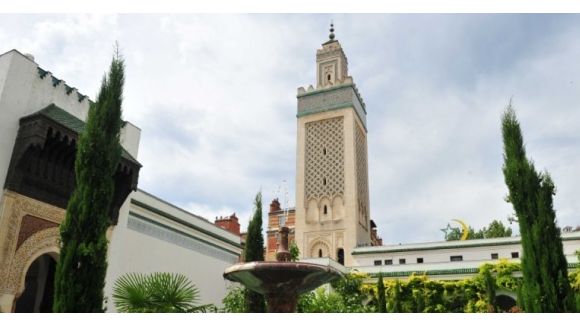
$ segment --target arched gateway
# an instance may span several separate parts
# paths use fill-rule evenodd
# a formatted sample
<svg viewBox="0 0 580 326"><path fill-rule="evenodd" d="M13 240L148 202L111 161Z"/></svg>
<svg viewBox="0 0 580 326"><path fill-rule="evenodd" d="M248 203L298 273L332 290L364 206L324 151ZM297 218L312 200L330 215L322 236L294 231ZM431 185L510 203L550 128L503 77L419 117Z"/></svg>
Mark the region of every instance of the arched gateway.
<svg viewBox="0 0 580 326"><path fill-rule="evenodd" d="M54 267L54 263L58 257L59 249L59 226L64 217L64 210L18 194L6 191L2 206L11 213L4 215L3 225L5 230L13 230L5 238L4 242L0 244L0 312L11 312L16 310L16 302L26 290L26 281L28 272L32 272L29 276L29 284L38 289L38 282L43 281L42 290L46 289L46 280ZM34 293L27 293L28 299L36 302L38 294L45 294L38 291ZM37 276L36 281L32 281L33 274Z"/></svg>
<svg viewBox="0 0 580 326"><path fill-rule="evenodd" d="M20 296L16 299L15 308L15 312L29 313L34 312L46 313L52 311L54 291L54 279L56 268L56 260L59 258L53 253L44 254L37 258L29 267L26 273L24 290Z"/></svg>

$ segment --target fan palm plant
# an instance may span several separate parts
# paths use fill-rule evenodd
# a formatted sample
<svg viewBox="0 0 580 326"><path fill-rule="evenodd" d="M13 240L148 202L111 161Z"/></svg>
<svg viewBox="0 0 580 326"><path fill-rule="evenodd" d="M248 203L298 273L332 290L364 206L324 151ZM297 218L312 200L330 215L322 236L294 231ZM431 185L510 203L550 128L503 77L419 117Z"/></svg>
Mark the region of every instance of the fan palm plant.
<svg viewBox="0 0 580 326"><path fill-rule="evenodd" d="M205 312L213 306L211 305L196 306L199 300L199 291L193 283L185 276L181 274L167 273L158 273L149 274L131 273L121 276L115 283L113 289L113 298L116 309L120 312L153 312L157 313L166 312Z"/></svg>

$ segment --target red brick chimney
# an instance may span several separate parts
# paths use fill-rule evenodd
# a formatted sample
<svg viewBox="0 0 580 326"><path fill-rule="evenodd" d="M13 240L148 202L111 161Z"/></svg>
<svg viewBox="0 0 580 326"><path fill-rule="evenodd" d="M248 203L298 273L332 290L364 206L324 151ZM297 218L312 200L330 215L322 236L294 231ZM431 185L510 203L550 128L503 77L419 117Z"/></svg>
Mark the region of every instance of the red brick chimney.
<svg viewBox="0 0 580 326"><path fill-rule="evenodd" d="M281 209L280 203L278 199L279 198L274 198L276 199L273 199L270 205L270 213L274 212L282 210Z"/></svg>
<svg viewBox="0 0 580 326"><path fill-rule="evenodd" d="M221 228L239 236L240 236L240 225L238 221L238 219L235 213L234 212L231 216L227 217L216 217L214 224Z"/></svg>

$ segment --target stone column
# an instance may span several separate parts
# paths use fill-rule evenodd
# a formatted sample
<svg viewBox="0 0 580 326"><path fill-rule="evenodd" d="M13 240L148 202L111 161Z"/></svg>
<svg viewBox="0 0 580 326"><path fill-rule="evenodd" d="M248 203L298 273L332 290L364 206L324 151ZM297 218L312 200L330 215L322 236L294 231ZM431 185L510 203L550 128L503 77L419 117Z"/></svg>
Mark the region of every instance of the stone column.
<svg viewBox="0 0 580 326"><path fill-rule="evenodd" d="M15 294L11 293L0 293L0 313L8 313L13 312L15 298Z"/></svg>

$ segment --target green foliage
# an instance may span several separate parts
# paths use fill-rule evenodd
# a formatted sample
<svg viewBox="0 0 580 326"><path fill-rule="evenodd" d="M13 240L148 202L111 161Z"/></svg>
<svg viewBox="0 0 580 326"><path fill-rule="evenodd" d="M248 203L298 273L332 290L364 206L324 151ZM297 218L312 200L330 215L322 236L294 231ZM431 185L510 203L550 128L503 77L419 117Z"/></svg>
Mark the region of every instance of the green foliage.
<svg viewBox="0 0 580 326"><path fill-rule="evenodd" d="M304 294L299 297L297 308L297 312L316 313L351 313L374 312L374 306L362 304L369 300L369 293L365 292L362 281L367 277L366 274L358 274L352 273L346 275L344 278L331 282L331 289L327 291L327 286L323 286L312 292Z"/></svg>
<svg viewBox="0 0 580 326"><path fill-rule="evenodd" d="M158 313L197 312L205 312L213 306L211 305L196 306L199 299L199 291L183 274L159 273L155 273L147 275L136 273L130 273L122 276L116 281L113 287L113 296L114 304L118 312L139 313L147 312Z"/></svg>
<svg viewBox="0 0 580 326"><path fill-rule="evenodd" d="M377 304L376 311L380 313L387 313L386 304L385 288L382 273L380 273L377 282Z"/></svg>
<svg viewBox="0 0 580 326"><path fill-rule="evenodd" d="M508 227L505 226L502 222L497 220L493 220L486 229L485 226L482 230L483 234L484 234L484 238L492 238L511 237L512 235L512 229Z"/></svg>
<svg viewBox="0 0 580 326"><path fill-rule="evenodd" d="M470 225L469 229L467 239L476 239L508 237L512 236L512 229L505 226L502 222L497 220L493 220L488 227L484 227L476 232ZM445 241L453 241L460 240L462 235L462 229L459 227L452 228L448 226L449 231L445 235Z"/></svg>
<svg viewBox="0 0 580 326"><path fill-rule="evenodd" d="M479 274L485 287L485 298L487 306L487 312L496 312L498 311L496 303L496 281L492 275L491 269L494 267L490 264L486 264L482 266L481 265Z"/></svg>
<svg viewBox="0 0 580 326"><path fill-rule="evenodd" d="M518 263L512 263L505 259L501 259L498 263L493 264L491 271L495 273L496 282L497 288L505 289L512 292L516 292L521 286L521 278L515 278L514 275L517 272L521 272L521 265Z"/></svg>
<svg viewBox="0 0 580 326"><path fill-rule="evenodd" d="M264 261L264 241L262 231L262 196L260 191L256 195L254 203L254 213L252 218L249 223L246 241L245 246L245 262L260 261Z"/></svg>
<svg viewBox="0 0 580 326"><path fill-rule="evenodd" d="M290 259L292 262L296 262L299 258L300 253L299 249L297 245L294 241L292 241L289 247Z"/></svg>
<svg viewBox="0 0 580 326"><path fill-rule="evenodd" d="M245 289L242 287L230 287L225 298L221 301L224 305L223 312L232 313L241 313L246 312L245 293Z"/></svg>
<svg viewBox="0 0 580 326"><path fill-rule="evenodd" d="M459 226L454 228L450 228L449 233L448 231L445 235L445 240L448 241L456 241L461 239L462 235L462 230ZM482 239L483 237L483 233L481 230L477 232L470 226L469 229L467 239Z"/></svg>
<svg viewBox="0 0 580 326"><path fill-rule="evenodd" d="M390 297L391 299L389 303L390 308L390 312L394 313L398 313L403 312L402 303L402 295L401 282L398 280L396 280L394 286L389 287Z"/></svg>
<svg viewBox="0 0 580 326"><path fill-rule="evenodd" d="M425 313L432 312L488 312L490 301L493 307L494 294L488 294L499 288L512 292L516 291L519 284L518 279L512 274L520 270L518 264L511 263L505 260L501 260L496 264L488 264L481 267L479 275L470 279L454 281L436 281L428 279L426 275L412 275L406 280L390 280L384 281L388 296L388 310L392 312L402 312L406 313L419 312ZM379 285L366 283L362 286L364 292L376 293Z"/></svg>
<svg viewBox="0 0 580 326"><path fill-rule="evenodd" d="M298 313L305 313L310 311L313 306L314 308L315 302L314 304L315 296L315 291L305 293L299 296L297 303L297 309L296 309Z"/></svg>
<svg viewBox="0 0 580 326"><path fill-rule="evenodd" d="M406 280L383 280L388 311L409 313L418 312L422 313L435 312L481 312L500 311L497 307L490 309L496 305L494 292L501 290L513 293L517 293L518 299L516 310L522 307L521 296L522 279L516 276L521 270L521 264L502 259L493 264L485 264L481 266L479 274L469 279L450 281L440 281L430 280L426 275L412 275ZM332 282L332 287L329 291L326 286L320 288L315 291L301 295L298 300L297 311L310 313L321 312L339 313L360 312L380 312L379 296L380 281L369 283L369 274L350 273L343 279ZM245 312L243 292L238 288L229 291L224 301L226 312ZM576 300L580 300L580 271L576 270L569 275L570 283L576 294Z"/></svg>
<svg viewBox="0 0 580 326"><path fill-rule="evenodd" d="M520 126L510 102L502 118L502 131L504 147L504 162L503 171L506 184L509 190L507 200L512 203L519 224L523 250L522 261L523 285L522 292L525 312L575 312L575 300L567 276L567 263L565 258L559 229L556 225L556 216L553 207L553 196L555 192L555 186L548 172L538 173L535 168L533 163L527 158Z"/></svg>
<svg viewBox="0 0 580 326"><path fill-rule="evenodd" d="M311 313L324 313L333 312L338 313L345 312L349 312L345 305L342 297L339 293L325 290L325 287L320 287L314 291L300 296L297 309L298 312Z"/></svg>
<svg viewBox="0 0 580 326"><path fill-rule="evenodd" d="M363 280L366 278L366 274L362 274L350 273L339 279L331 282L331 285L336 292L341 298L344 306L344 311L340 312L365 312L372 311L373 307L367 307L361 303L368 300L369 294L364 291L362 285Z"/></svg>
<svg viewBox="0 0 580 326"><path fill-rule="evenodd" d="M109 223L109 212L114 190L114 182L113 178L120 160L121 148L119 141L121 122L121 111L124 77L124 63L117 51L112 61L109 72L103 79L96 103L92 104L89 110L85 130L79 137L78 146L75 163L76 187L68 203L65 218L60 228L61 250L55 277L55 295L53 305L53 312L103 312L103 291L107 266L107 244L106 233Z"/></svg>
<svg viewBox="0 0 580 326"><path fill-rule="evenodd" d="M332 283L333 287L323 286L311 292L300 295L297 304L297 312L302 313L341 313L364 312L370 312L374 311L373 307L363 305L363 301L369 297L363 290L362 281L367 275L348 274L343 280L339 280ZM247 296L246 298L244 288L235 287L237 288L230 288L226 296L223 300L224 307L223 312L247 312L246 307Z"/></svg>
<svg viewBox="0 0 580 326"><path fill-rule="evenodd" d="M255 198L254 207L254 214L249 224L245 247L245 262L260 261L264 261L264 241L262 231L262 197L261 192L258 192ZM246 311L257 313L266 311L265 301L263 295L250 290L246 288L245 295Z"/></svg>

